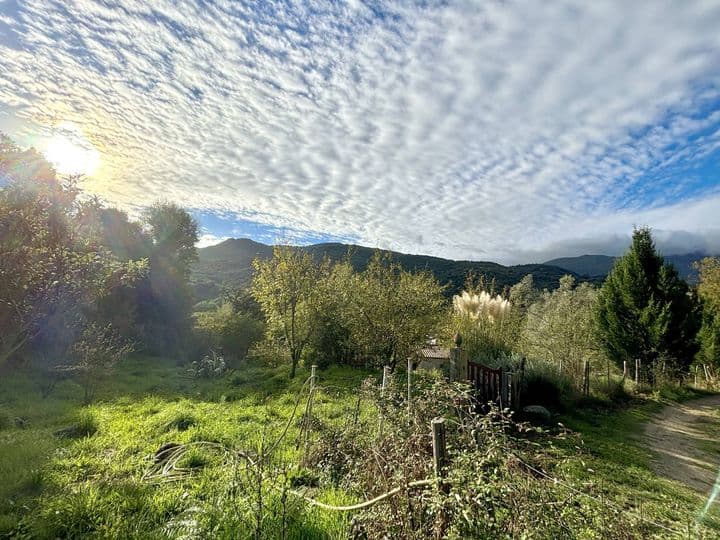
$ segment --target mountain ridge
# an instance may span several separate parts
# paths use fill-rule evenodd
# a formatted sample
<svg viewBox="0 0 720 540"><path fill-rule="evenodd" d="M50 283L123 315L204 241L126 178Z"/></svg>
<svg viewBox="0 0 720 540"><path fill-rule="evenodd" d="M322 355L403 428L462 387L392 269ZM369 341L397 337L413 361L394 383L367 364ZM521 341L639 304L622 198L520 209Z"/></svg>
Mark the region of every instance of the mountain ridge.
<svg viewBox="0 0 720 540"><path fill-rule="evenodd" d="M551 289L557 287L559 278L568 273L580 280L592 281L573 272L556 266L535 263L507 266L488 261L458 261L425 255L408 254L356 245L332 242L292 247L309 253L318 260L325 256L337 261L348 257L355 270L362 271L375 252L387 253L406 270L430 270L442 284L448 285L447 294L454 294L461 289L469 273L484 275L488 279L495 279L497 286L501 288L515 284L528 274L532 274L537 287ZM256 258L267 259L272 256L273 246L245 238L232 238L212 246L198 249L198 260L192 267L193 289L198 300L207 300L218 296L224 283L236 287L248 286L253 275L252 261Z"/></svg>
<svg viewBox="0 0 720 540"><path fill-rule="evenodd" d="M564 257L552 259L545 262L543 264L554 266L576 273L577 275L589 278L599 278L604 277L608 274L618 257L603 255L594 255L586 254L581 256L571 257ZM697 282L698 277L698 273L693 265L705 257L712 256L704 252L696 251L684 254L676 254L664 256L664 259L675 267L681 277L691 283Z"/></svg>

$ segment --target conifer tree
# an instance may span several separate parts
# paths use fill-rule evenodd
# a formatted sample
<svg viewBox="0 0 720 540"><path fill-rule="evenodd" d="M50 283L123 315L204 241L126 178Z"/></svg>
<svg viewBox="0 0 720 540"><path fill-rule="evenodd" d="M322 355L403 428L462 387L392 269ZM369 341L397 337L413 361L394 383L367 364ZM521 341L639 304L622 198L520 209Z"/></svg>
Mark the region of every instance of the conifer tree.
<svg viewBox="0 0 720 540"><path fill-rule="evenodd" d="M624 361L632 362L638 358L647 369L661 358L680 368L688 367L696 351L696 335L698 328L698 313L695 300L690 296L688 287L671 265L667 264L657 252L649 228L641 228L634 231L631 247L626 254L617 261L602 287L598 298L597 319L601 343L608 355L621 367Z"/></svg>

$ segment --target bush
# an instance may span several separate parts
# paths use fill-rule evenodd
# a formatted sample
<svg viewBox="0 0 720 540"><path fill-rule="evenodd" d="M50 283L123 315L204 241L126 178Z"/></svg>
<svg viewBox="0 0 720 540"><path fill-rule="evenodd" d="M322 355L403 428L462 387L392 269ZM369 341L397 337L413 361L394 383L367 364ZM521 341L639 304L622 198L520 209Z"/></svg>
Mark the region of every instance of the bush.
<svg viewBox="0 0 720 540"><path fill-rule="evenodd" d="M572 378L567 374L561 371L554 365L547 362L534 360L526 363L525 375L523 380L522 397L523 405L541 405L551 409L560 410L564 407L564 404L575 396L575 392Z"/></svg>
<svg viewBox="0 0 720 540"><path fill-rule="evenodd" d="M74 439L89 437L95 434L98 430L98 423L93 413L87 410L82 410L75 415L73 422L70 426L61 429L55 432L56 437Z"/></svg>
<svg viewBox="0 0 720 540"><path fill-rule="evenodd" d="M264 331L264 323L248 315L235 312L231 304L227 303L212 310L195 313L195 327L196 331L206 343L210 347L222 350L223 356L244 359L254 344L262 339Z"/></svg>
<svg viewBox="0 0 720 540"><path fill-rule="evenodd" d="M309 459L311 465L322 472L320 480L362 495L362 499L371 499L398 486L411 486L355 514L355 532L365 538L511 538L520 537L530 531L542 538L586 537L589 530L601 530L610 538L632 537L630 528L617 514L610 512L597 500L573 497L562 484L545 480L544 475L563 477L556 456L541 450L573 435L563 430L550 434L513 421L494 407L488 414L479 414L467 385L449 383L435 374L418 372L409 419L405 384L393 381L381 396L374 379L366 382L362 395L380 411L384 420L384 431L378 436L377 417L339 427L327 426ZM429 429L430 421L437 416L445 418L448 455L444 487L417 485L433 478L433 453Z"/></svg>
<svg viewBox="0 0 720 540"><path fill-rule="evenodd" d="M208 379L222 377L227 372L227 367L224 358L211 350L209 355L205 355L201 360L192 362L189 371L194 378L203 378Z"/></svg>

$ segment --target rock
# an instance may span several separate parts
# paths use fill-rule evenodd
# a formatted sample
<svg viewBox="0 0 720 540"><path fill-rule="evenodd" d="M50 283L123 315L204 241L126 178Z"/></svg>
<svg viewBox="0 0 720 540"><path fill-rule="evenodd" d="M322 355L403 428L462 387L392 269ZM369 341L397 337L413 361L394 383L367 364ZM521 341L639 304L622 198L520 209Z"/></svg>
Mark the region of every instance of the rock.
<svg viewBox="0 0 720 540"><path fill-rule="evenodd" d="M532 419L535 419L544 423L549 423L551 419L551 414L549 410L544 407L540 405L531 405L523 408L522 411L524 415Z"/></svg>

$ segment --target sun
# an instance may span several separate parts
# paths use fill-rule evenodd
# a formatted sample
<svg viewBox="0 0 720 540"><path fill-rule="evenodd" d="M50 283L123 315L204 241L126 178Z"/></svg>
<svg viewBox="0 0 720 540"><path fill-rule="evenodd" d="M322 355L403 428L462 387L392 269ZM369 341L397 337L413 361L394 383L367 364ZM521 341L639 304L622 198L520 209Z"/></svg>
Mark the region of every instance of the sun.
<svg viewBox="0 0 720 540"><path fill-rule="evenodd" d="M89 176L95 172L100 164L100 154L97 150L74 124L64 123L57 127L54 134L47 144L45 155L47 159L60 174L74 175L78 174Z"/></svg>

